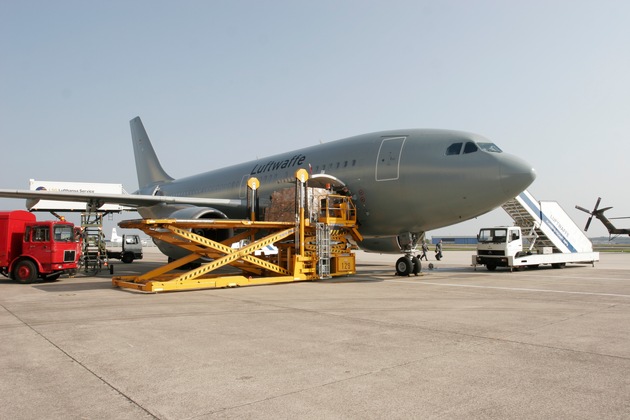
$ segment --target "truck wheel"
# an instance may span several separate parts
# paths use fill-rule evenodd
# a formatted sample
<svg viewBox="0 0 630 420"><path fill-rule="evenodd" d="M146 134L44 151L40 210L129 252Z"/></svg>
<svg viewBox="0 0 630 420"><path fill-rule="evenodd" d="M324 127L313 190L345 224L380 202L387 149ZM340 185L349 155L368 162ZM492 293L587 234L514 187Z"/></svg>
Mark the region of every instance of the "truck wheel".
<svg viewBox="0 0 630 420"><path fill-rule="evenodd" d="M497 267L496 265L492 264L486 264L486 267L488 271L495 271Z"/></svg>
<svg viewBox="0 0 630 420"><path fill-rule="evenodd" d="M37 268L33 262L29 260L22 260L17 263L14 269L13 274L13 278L20 283L25 284L31 283L37 279L38 275Z"/></svg>
<svg viewBox="0 0 630 420"><path fill-rule="evenodd" d="M400 258L399 258L396 263L396 274L400 276L409 276L413 269L411 260L407 257L405 256Z"/></svg>
<svg viewBox="0 0 630 420"><path fill-rule="evenodd" d="M123 263L132 263L134 259L134 258L133 254L129 253L124 253L121 259Z"/></svg>

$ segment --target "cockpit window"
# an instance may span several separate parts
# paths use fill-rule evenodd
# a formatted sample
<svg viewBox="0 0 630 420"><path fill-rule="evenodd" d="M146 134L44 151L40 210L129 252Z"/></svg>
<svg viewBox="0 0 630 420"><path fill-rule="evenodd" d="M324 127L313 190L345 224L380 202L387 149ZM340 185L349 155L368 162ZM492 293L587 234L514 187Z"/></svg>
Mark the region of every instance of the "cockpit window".
<svg viewBox="0 0 630 420"><path fill-rule="evenodd" d="M476 144L472 142L467 142L465 145L464 150L464 154L472 153L478 151L478 148Z"/></svg>
<svg viewBox="0 0 630 420"><path fill-rule="evenodd" d="M478 143L477 144L481 150L488 152L498 153L502 153L502 150L497 146L493 143L480 143L482 142Z"/></svg>
<svg viewBox="0 0 630 420"><path fill-rule="evenodd" d="M457 142L452 144L448 147L446 151L446 155L459 155L460 153L467 154L473 153L479 151L477 150L482 150L486 152L497 153L502 153L502 150L498 146L493 143L485 142L480 142L476 143L471 141L469 141L464 144L463 142Z"/></svg>
<svg viewBox="0 0 630 420"><path fill-rule="evenodd" d="M459 142L455 143L454 143L449 146L446 151L446 155L459 155L461 151L463 143Z"/></svg>

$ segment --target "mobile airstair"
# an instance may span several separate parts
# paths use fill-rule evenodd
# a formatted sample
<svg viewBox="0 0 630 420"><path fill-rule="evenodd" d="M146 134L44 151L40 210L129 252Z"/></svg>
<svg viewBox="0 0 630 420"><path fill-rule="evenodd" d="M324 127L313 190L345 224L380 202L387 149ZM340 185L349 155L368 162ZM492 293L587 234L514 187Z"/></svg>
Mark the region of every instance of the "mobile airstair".
<svg viewBox="0 0 630 420"><path fill-rule="evenodd" d="M81 228L82 250L80 261L80 269L84 270L86 274L94 275L98 273L103 266L107 266L107 255L105 238L103 232L103 222L102 213L88 211L81 215Z"/></svg>
<svg viewBox="0 0 630 420"><path fill-rule="evenodd" d="M592 244L585 234L573 221L556 201L537 201L527 190L505 203L502 207L514 221L515 226L520 227L525 239L523 246L529 245L529 252L534 249L551 248L550 253L584 253L593 251Z"/></svg>
<svg viewBox="0 0 630 420"><path fill-rule="evenodd" d="M498 267L507 267L511 270L523 268L534 268L544 265L550 265L554 268L563 268L567 263L588 264L594 265L594 261L599 261L599 252L593 252L592 243L556 201L538 201L526 190L516 197L506 202L502 207L514 221L514 225L507 227L482 228L478 236L477 252L472 257L472 264L475 268L479 265L485 265L488 270L493 271Z"/></svg>

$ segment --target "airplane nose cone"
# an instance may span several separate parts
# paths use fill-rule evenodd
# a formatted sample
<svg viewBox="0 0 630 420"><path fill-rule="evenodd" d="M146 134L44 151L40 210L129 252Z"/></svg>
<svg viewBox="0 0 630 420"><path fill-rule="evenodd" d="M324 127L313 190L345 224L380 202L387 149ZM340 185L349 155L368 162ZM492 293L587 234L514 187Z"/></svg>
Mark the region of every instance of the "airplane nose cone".
<svg viewBox="0 0 630 420"><path fill-rule="evenodd" d="M504 154L502 157L502 162L500 166L501 186L505 193L512 197L516 196L526 189L536 178L536 173L534 168L529 164L518 157Z"/></svg>

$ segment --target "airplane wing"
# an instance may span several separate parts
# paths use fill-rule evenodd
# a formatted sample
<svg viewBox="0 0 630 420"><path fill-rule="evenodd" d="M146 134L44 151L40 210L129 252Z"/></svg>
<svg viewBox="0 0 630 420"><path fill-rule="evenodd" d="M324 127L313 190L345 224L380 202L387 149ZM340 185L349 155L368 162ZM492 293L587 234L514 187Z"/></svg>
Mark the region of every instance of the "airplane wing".
<svg viewBox="0 0 630 420"><path fill-rule="evenodd" d="M91 205L98 209L105 204L119 204L131 207L147 207L162 203L165 204L185 204L201 206L222 206L235 207L243 205L242 201L237 199L229 199L207 198L141 195L131 194L104 194L88 193L66 192L54 192L42 190L20 190L0 189L0 197L9 198L21 198L29 200L26 206L30 209L33 206L40 200L51 200L73 202L83 202L87 205Z"/></svg>

